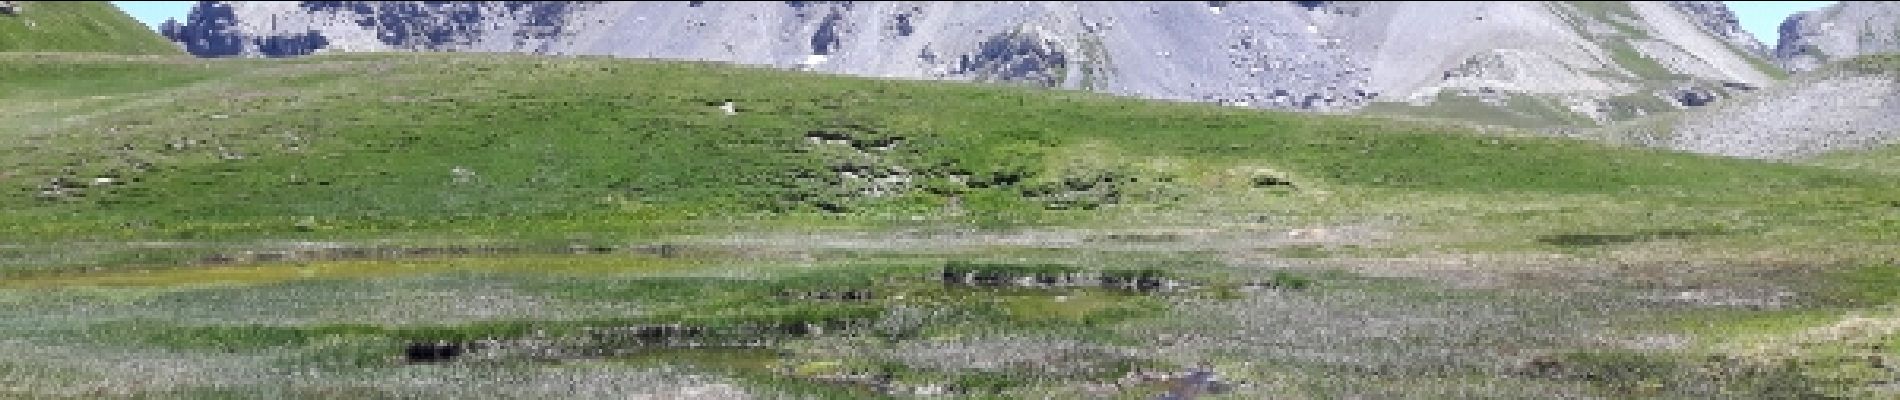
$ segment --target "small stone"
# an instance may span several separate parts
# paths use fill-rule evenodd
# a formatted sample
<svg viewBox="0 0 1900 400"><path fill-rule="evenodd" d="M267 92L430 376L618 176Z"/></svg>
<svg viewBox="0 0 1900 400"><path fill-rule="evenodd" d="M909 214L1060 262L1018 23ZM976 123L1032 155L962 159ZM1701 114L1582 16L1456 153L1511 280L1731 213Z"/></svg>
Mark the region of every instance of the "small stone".
<svg viewBox="0 0 1900 400"><path fill-rule="evenodd" d="M469 183L475 176L474 172L466 167L457 166L452 168L450 172L453 177L455 183Z"/></svg>

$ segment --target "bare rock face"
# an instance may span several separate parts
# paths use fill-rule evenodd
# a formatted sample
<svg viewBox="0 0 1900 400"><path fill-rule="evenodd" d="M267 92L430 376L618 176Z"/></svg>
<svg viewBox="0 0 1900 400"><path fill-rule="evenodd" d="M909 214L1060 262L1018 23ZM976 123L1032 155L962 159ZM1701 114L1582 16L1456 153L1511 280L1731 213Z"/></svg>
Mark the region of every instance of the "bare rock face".
<svg viewBox="0 0 1900 400"><path fill-rule="evenodd" d="M1160 99L1211 102L1251 107L1323 111L1353 111L1374 102L1430 101L1443 91L1476 91L1558 97L1581 104L1642 91L1645 69L1631 62L1661 63L1669 78L1763 86L1773 80L1756 67L1763 52L1720 2L1615 2L1614 12L1604 13L1563 2L802 2L425 2L311 1L307 2L200 2L185 24L167 24L163 32L199 56L297 56L322 51L477 51L709 60L889 78L995 81L1054 88L1082 89ZM1630 47L1647 61L1626 59Z"/></svg>
<svg viewBox="0 0 1900 400"><path fill-rule="evenodd" d="M1780 39L1774 54L1784 67L1792 71L1814 70L1829 62L1868 54L1900 52L1900 2L1844 1L1822 9L1800 13L1790 17L1780 26Z"/></svg>
<svg viewBox="0 0 1900 400"><path fill-rule="evenodd" d="M1669 1L1667 5L1689 17L1706 31L1726 42L1752 55L1765 57L1771 55L1773 50L1763 44L1753 35L1742 28L1738 17L1721 1Z"/></svg>
<svg viewBox="0 0 1900 400"><path fill-rule="evenodd" d="M159 28L165 36L184 45L188 52L202 57L243 56L279 57L305 55L320 51L432 51L473 50L534 52L546 49L534 46L559 35L568 21L560 19L571 14L570 3L525 1L476 3L460 2L305 1L301 2L199 2L183 25L169 20Z"/></svg>

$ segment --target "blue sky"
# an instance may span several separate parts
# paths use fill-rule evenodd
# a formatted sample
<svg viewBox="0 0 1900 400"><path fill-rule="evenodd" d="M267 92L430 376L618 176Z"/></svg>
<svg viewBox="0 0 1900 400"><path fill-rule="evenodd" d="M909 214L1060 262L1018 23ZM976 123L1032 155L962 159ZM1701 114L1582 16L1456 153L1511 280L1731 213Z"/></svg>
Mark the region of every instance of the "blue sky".
<svg viewBox="0 0 1900 400"><path fill-rule="evenodd" d="M136 19L151 27L155 28L169 18L181 20L189 13L190 9L195 2L191 1L112 1L112 3L126 12Z"/></svg>
<svg viewBox="0 0 1900 400"><path fill-rule="evenodd" d="M1835 3L1834 1L1730 1L1726 4L1736 13L1744 28L1755 35L1765 44L1773 47L1778 37L1778 26L1785 18L1795 12L1817 9ZM145 24L154 27L169 18L183 19L194 2L186 1L114 1L114 3Z"/></svg>
<svg viewBox="0 0 1900 400"><path fill-rule="evenodd" d="M1797 12L1814 10L1834 4L1836 1L1726 1L1726 5L1736 14L1744 29L1753 34L1766 45L1772 47L1777 43L1779 25L1789 16Z"/></svg>

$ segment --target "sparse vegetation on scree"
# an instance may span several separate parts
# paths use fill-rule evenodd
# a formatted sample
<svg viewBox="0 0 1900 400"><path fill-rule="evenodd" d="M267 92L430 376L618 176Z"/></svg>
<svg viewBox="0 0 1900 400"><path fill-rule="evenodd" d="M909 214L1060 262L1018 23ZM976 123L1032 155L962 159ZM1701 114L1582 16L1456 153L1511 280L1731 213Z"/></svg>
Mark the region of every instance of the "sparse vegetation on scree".
<svg viewBox="0 0 1900 400"><path fill-rule="evenodd" d="M820 397L1148 398L1197 383L1212 398L1468 397L1891 397L1900 345L1890 283L1899 283L1900 177L1876 167L1835 168L1700 156L1552 138L1488 135L1373 118L1303 115L985 85L864 79L701 63L461 54L364 54L264 60L42 53L0 54L0 58L0 397ZM1181 373L1211 371L1213 384Z"/></svg>

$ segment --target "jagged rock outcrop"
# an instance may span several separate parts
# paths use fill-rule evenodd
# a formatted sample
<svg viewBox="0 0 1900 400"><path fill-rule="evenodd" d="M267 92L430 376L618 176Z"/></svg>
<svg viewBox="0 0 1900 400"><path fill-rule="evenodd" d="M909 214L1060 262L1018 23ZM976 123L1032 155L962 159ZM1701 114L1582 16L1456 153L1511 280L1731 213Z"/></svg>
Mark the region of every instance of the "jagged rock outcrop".
<svg viewBox="0 0 1900 400"><path fill-rule="evenodd" d="M1432 102L1442 91L1561 97L1577 112L1592 113L1607 99L1651 89L1647 81L1665 79L1765 85L1773 79L1758 67L1760 50L1719 2L1603 2L1613 6L1559 2L842 2L325 2L201 2L184 24L166 24L165 34L201 56L292 56L324 51L491 51L709 60L891 78L984 80L1099 91L1161 99L1215 102L1253 107L1312 110L1354 110L1374 102Z"/></svg>
<svg viewBox="0 0 1900 400"><path fill-rule="evenodd" d="M209 57L251 55L279 57L311 54L318 51L469 51L544 52L549 39L558 37L572 14L571 3L523 1L482 3L468 2L418 2L306 1L302 2L200 2L182 24L170 20L160 26L161 33L184 46L191 54Z"/></svg>
<svg viewBox="0 0 1900 400"><path fill-rule="evenodd" d="M1780 38L1774 53L1784 68L1793 71L1806 71L1816 69L1830 61L1851 58L1859 55L1900 52L1900 2L1844 1L1819 10L1798 13L1785 20L1780 27Z"/></svg>
<svg viewBox="0 0 1900 400"><path fill-rule="evenodd" d="M1772 55L1772 49L1762 43L1752 34L1743 29L1737 16L1721 1L1668 1L1671 7L1688 16L1705 30L1726 42L1756 56L1765 57Z"/></svg>

